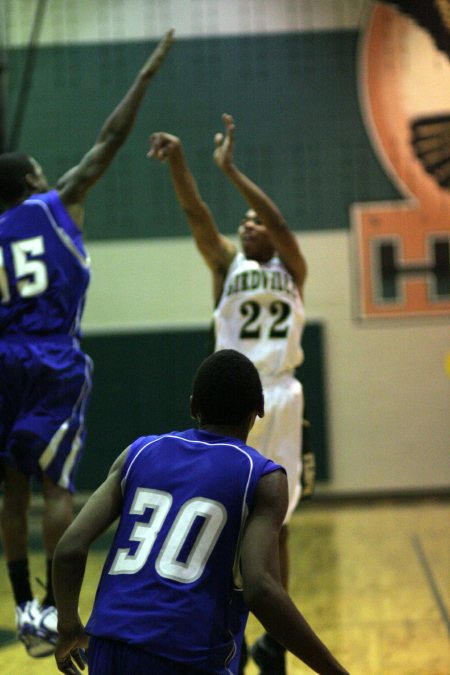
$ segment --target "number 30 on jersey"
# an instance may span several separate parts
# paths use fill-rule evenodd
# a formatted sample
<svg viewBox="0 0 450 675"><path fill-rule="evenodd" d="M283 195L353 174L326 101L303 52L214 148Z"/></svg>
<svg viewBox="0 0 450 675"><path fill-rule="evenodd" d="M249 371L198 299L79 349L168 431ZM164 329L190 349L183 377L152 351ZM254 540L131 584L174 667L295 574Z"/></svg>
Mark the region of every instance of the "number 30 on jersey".
<svg viewBox="0 0 450 675"><path fill-rule="evenodd" d="M155 569L160 576L184 583L192 583L200 577L227 520L227 513L225 508L220 502L200 497L187 500L181 507L162 545L155 564ZM123 574L134 574L140 571L146 563L160 531L174 501L169 493L155 489L137 488L130 511L130 515L143 515L147 509L152 509L149 521L137 521L134 525L129 540L138 543L135 553L131 555L130 548L119 548L109 571L110 575ZM186 561L179 561L179 555L197 517L203 518L204 522L187 556Z"/></svg>

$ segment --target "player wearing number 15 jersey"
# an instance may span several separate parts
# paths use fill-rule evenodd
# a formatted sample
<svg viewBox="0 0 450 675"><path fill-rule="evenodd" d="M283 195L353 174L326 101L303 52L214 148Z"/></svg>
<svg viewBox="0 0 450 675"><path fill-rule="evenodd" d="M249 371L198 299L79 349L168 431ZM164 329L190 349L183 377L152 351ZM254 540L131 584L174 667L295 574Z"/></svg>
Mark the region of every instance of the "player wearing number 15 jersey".
<svg viewBox="0 0 450 675"><path fill-rule="evenodd" d="M161 65L173 42L173 31L168 31L141 69L125 95L105 121L93 145L78 163L60 177L52 191L41 167L36 160L24 153L8 152L0 155L0 201L5 210L0 216L0 473L4 483L1 523L3 545L16 607L16 625L19 637L31 657L42 657L54 652L57 635L57 617L51 580L51 563L56 543L73 518L74 478L81 456L85 434L85 416L91 385L92 361L79 349L80 325L89 278L89 260L83 245L84 210L87 193L103 175L131 131L138 109L151 79ZM47 566L46 592L42 602L33 597L28 562L27 522L33 476L41 482L44 501L42 529Z"/></svg>
<svg viewBox="0 0 450 675"><path fill-rule="evenodd" d="M226 133L216 135L214 161L244 198L249 207L238 229L242 250L242 254L232 241L220 233L209 208L202 199L195 180L187 164L180 139L165 132L154 133L151 138L150 156L168 163L177 198L185 213L197 245L212 274L215 311L214 316L215 349L233 348L248 356L258 368L263 382L266 405L266 417L257 420L249 436L249 443L265 455L286 467L289 489L289 505L280 541L282 579L287 589L288 582L287 523L300 498L301 455L303 396L301 384L294 376L294 370L304 359L300 344L304 324L303 289L307 271L306 262L296 238L289 228L276 204L251 180L238 169L233 160L234 121L230 115L223 115ZM273 642L271 648L277 652L276 663L272 661L262 664L262 670L273 675L285 675L283 651Z"/></svg>
<svg viewBox="0 0 450 675"><path fill-rule="evenodd" d="M320 674L337 675L346 673L306 622L280 583L278 539L288 503L286 474L282 468L247 445L246 438L257 416L264 416L264 400L259 374L249 359L235 350L220 350L201 363L194 379L191 400L191 416L198 421L198 429L140 438L119 456L103 484L91 497L61 539L54 554L53 575L58 612L60 633L55 655L60 672L76 675L83 664L82 650L88 645L89 675L236 675L239 667L239 654L249 610L292 652ZM103 569L90 620L84 630L77 608L90 545L118 518L118 526Z"/></svg>
<svg viewBox="0 0 450 675"><path fill-rule="evenodd" d="M19 472L40 477L44 473L56 484L70 492L74 490L73 478L79 459L84 437L84 414L91 386L91 359L79 349L80 321L90 277L90 263L82 241L82 235L67 211L55 189L43 194L36 194L0 216L0 263L2 300L0 304L0 344L1 400L0 431L2 459Z"/></svg>

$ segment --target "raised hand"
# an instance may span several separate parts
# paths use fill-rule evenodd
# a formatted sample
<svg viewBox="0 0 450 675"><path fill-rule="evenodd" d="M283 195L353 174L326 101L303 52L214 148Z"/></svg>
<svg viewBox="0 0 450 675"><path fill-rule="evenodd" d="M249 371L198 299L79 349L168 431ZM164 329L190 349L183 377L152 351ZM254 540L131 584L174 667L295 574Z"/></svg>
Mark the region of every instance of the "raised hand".
<svg viewBox="0 0 450 675"><path fill-rule="evenodd" d="M213 157L215 162L222 170L226 170L233 162L234 138L234 131L235 127L233 117L228 114L221 115L225 125L225 135L222 133L217 133L214 138L215 147L216 146Z"/></svg>
<svg viewBox="0 0 450 675"><path fill-rule="evenodd" d="M179 138L165 132L156 132L151 135L149 140L150 144L150 149L146 156L153 157L161 161L163 161L172 155L172 153L181 147L181 143Z"/></svg>
<svg viewBox="0 0 450 675"><path fill-rule="evenodd" d="M174 36L175 30L172 28L166 33L152 53L147 61L141 69L141 74L145 77L150 77L155 74L162 64L174 41Z"/></svg>

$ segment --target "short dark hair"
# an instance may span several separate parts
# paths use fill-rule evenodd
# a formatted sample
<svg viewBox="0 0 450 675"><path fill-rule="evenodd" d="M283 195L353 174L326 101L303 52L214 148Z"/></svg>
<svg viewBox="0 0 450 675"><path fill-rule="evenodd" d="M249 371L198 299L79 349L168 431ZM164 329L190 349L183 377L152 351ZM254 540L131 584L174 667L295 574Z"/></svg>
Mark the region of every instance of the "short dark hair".
<svg viewBox="0 0 450 675"><path fill-rule="evenodd" d="M198 369L194 378L192 394L196 409L200 415L203 424L241 424L252 413L257 413L263 409L263 391L261 382L257 369L247 357L237 351L229 349L224 349L213 354L204 360Z"/></svg>
<svg viewBox="0 0 450 675"><path fill-rule="evenodd" d="M0 154L0 201L7 205L11 204L24 195L29 188L25 176L29 173L35 173L35 169L30 156L24 153L14 152Z"/></svg>

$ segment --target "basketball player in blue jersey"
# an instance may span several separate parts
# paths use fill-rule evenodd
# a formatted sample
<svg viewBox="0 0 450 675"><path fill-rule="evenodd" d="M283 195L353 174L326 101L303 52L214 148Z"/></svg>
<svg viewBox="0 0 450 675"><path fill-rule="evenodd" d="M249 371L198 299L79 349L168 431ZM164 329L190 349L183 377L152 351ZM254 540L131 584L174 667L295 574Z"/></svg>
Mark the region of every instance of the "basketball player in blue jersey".
<svg viewBox="0 0 450 675"><path fill-rule="evenodd" d="M284 646L319 674L342 674L347 672L335 659L296 608L281 584L277 541L289 501L285 469L245 444L255 418L264 416L264 398L259 374L250 360L235 350L221 350L204 360L194 378L190 411L199 428L136 439L115 461L105 481L90 498L57 544L53 564L53 579L59 619L59 636L55 656L60 672L76 675L84 666L81 650L88 647L89 675L175 675L236 674L249 609ZM118 518L118 524L102 572L90 618L85 629L78 613L79 598L90 545Z"/></svg>
<svg viewBox="0 0 450 675"><path fill-rule="evenodd" d="M19 636L31 657L39 657L54 653L57 619L51 580L51 563L56 543L71 521L75 473L80 460L85 433L85 413L91 386L92 362L80 349L80 324L89 278L89 260L82 237L85 198L91 187L101 178L131 130L141 102L151 79L162 64L173 42L173 31L169 31L160 42L140 71L125 96L105 122L95 143L80 162L59 179L56 189L50 190L45 176L37 161L26 154L8 153L0 155L0 200L6 209L0 216L0 464L4 485L4 493L1 526L4 550L16 606L16 622ZM44 502L43 519L43 541L47 562L46 593L42 603L33 598L28 567L27 523L31 476L41 481Z"/></svg>
<svg viewBox="0 0 450 675"><path fill-rule="evenodd" d="M301 385L294 375L294 370L303 360L301 341L304 324L303 292L307 271L306 261L295 236L288 227L278 207L260 188L236 167L233 157L234 121L230 115L224 115L225 134L216 134L214 161L243 197L249 207L238 229L242 251L238 250L234 243L219 232L210 210L201 197L197 184L187 164L180 139L164 132L152 134L149 155L161 161L167 160L177 197L184 212L197 245L212 274L214 302L215 349L232 348L244 353L257 367L262 379L266 404L266 415L253 426L248 442L263 454L284 466L287 472L289 492L289 504L280 539L280 553L283 585L288 589L288 522L299 500L301 492L301 457L303 394ZM252 654L261 669L261 675L285 675L285 649L268 635L264 635L253 645Z"/></svg>

